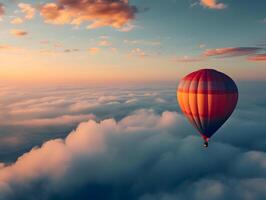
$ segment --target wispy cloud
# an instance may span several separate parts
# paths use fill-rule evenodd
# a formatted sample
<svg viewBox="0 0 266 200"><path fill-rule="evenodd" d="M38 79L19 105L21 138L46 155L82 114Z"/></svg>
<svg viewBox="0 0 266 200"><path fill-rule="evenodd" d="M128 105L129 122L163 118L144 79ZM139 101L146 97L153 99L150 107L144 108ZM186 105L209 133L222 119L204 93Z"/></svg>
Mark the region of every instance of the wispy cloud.
<svg viewBox="0 0 266 200"><path fill-rule="evenodd" d="M3 4L1 2L0 4L0 19L1 21L2 17L5 13L5 9Z"/></svg>
<svg viewBox="0 0 266 200"><path fill-rule="evenodd" d="M34 18L36 11L36 9L30 4L23 3L19 3L18 6L20 8L21 12L23 12L25 14L25 18L26 20L30 20Z"/></svg>
<svg viewBox="0 0 266 200"><path fill-rule="evenodd" d="M13 19L9 22L12 24L22 24L23 23L23 19L19 18L21 17L17 17Z"/></svg>
<svg viewBox="0 0 266 200"><path fill-rule="evenodd" d="M101 50L102 49L95 47L91 47L93 48L89 48L88 51L90 54L96 54L100 52Z"/></svg>
<svg viewBox="0 0 266 200"><path fill-rule="evenodd" d="M112 44L110 41L106 40L102 40L97 44L100 46L111 46Z"/></svg>
<svg viewBox="0 0 266 200"><path fill-rule="evenodd" d="M8 52L12 52L16 53L20 52L24 52L27 50L23 48L10 45L3 44L5 45L0 45L0 51Z"/></svg>
<svg viewBox="0 0 266 200"><path fill-rule="evenodd" d="M266 59L266 54L258 54L248 57L248 60L251 61L264 61L265 63Z"/></svg>
<svg viewBox="0 0 266 200"><path fill-rule="evenodd" d="M113 53L117 53L118 51L118 49L113 47L114 48L110 48L110 51Z"/></svg>
<svg viewBox="0 0 266 200"><path fill-rule="evenodd" d="M131 23L129 23L127 24L119 29L117 29L121 32L129 32L133 30L133 29L137 27L137 26Z"/></svg>
<svg viewBox="0 0 266 200"><path fill-rule="evenodd" d="M28 32L23 30L17 29L12 29L11 31L10 29L10 34L14 35L15 36L20 37L28 35Z"/></svg>
<svg viewBox="0 0 266 200"><path fill-rule="evenodd" d="M130 40L126 39L122 41L126 44L135 45L136 45L138 44L150 46L156 46L161 45L161 42L159 41L152 41L138 40Z"/></svg>
<svg viewBox="0 0 266 200"><path fill-rule="evenodd" d="M9 45L0 45L0 50L8 50L13 49L13 47Z"/></svg>
<svg viewBox="0 0 266 200"><path fill-rule="evenodd" d="M74 48L76 49L65 49L64 52L67 53L74 52L78 52L80 50L78 49Z"/></svg>
<svg viewBox="0 0 266 200"><path fill-rule="evenodd" d="M144 52L145 51L140 48L135 48L131 50L130 55L132 56L147 57L148 55L148 54Z"/></svg>
<svg viewBox="0 0 266 200"><path fill-rule="evenodd" d="M213 57L213 56L220 57L228 57L241 56L253 54L261 50L262 50L262 48L256 47L229 47L227 48L209 49L206 50L203 54L204 56Z"/></svg>
<svg viewBox="0 0 266 200"><path fill-rule="evenodd" d="M200 44L199 47L200 48L202 49L206 47L208 45L204 44Z"/></svg>
<svg viewBox="0 0 266 200"><path fill-rule="evenodd" d="M95 119L95 116L91 114L84 115L80 114L82 115L65 115L57 117L51 118L30 119L29 119L17 121L11 121L10 125L26 126L31 127L42 127L49 126L47 127L56 126L62 126L71 125L82 122L82 121L86 121L90 119Z"/></svg>
<svg viewBox="0 0 266 200"><path fill-rule="evenodd" d="M87 1L79 0L75 1L71 0L66 0L62 1L58 1L55 3L47 3L41 6L40 12L44 19L46 23L59 24L68 24L79 25L86 21L91 23L87 28L96 28L104 26L110 26L114 28L120 29L124 26L128 24L131 20L135 18L135 14L137 11L136 7L130 5L127 0L113 0L91 1Z"/></svg>
<svg viewBox="0 0 266 200"><path fill-rule="evenodd" d="M204 60L204 58L202 57L194 57L188 56L184 56L182 57L174 58L173 61L176 62L185 62L183 63L192 62L199 62Z"/></svg>
<svg viewBox="0 0 266 200"><path fill-rule="evenodd" d="M222 3L219 3L215 0L200 0L200 4L205 7L211 9L223 9L227 7L228 6Z"/></svg>

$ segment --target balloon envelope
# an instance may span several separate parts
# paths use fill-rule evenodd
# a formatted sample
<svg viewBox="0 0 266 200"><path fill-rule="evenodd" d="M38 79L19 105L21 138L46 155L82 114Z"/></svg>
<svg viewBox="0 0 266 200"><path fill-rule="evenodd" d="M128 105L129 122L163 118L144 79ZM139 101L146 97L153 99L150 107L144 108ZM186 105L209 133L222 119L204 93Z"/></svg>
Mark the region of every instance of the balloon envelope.
<svg viewBox="0 0 266 200"><path fill-rule="evenodd" d="M201 69L203 70L196 71L184 77L179 84L177 91L177 98L182 111L195 128L198 130L206 142L224 123L230 116L235 108L238 100L238 90L236 85L234 81L228 76L218 71L211 69Z"/></svg>

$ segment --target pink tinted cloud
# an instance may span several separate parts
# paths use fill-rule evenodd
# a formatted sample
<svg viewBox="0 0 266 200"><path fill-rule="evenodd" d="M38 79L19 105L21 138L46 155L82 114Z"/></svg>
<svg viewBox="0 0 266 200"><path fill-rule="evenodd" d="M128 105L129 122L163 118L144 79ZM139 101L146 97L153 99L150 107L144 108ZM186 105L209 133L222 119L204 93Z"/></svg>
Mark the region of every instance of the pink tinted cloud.
<svg viewBox="0 0 266 200"><path fill-rule="evenodd" d="M249 55L257 52L262 49L261 48L255 47L231 47L227 48L223 48L213 49L207 49L203 54L204 56L213 57L211 56L225 57L229 57L238 56Z"/></svg>
<svg viewBox="0 0 266 200"><path fill-rule="evenodd" d="M1 18L5 13L5 9L3 4L1 2L0 5L0 20Z"/></svg>
<svg viewBox="0 0 266 200"><path fill-rule="evenodd" d="M15 121L9 124L23 126L35 127L48 126L62 126L68 124L73 124L78 123L82 121L85 121L89 119L93 119L97 118L95 116L91 114L86 115L80 114L82 115L65 115L57 117L52 118L48 118L30 119L18 121Z"/></svg>
<svg viewBox="0 0 266 200"><path fill-rule="evenodd" d="M102 49L95 47L91 47L93 48L89 48L88 51L89 53L94 55L100 52L101 50Z"/></svg>
<svg viewBox="0 0 266 200"><path fill-rule="evenodd" d="M94 0L75 0L77 1L69 0L58 0L54 3L47 3L41 6L40 13L46 23L57 24L68 24L79 25L85 22L89 22L88 28L92 29L105 26L110 26L119 29L126 25L128 25L130 21L134 19L137 11L136 7L130 5L128 0L100 0L102 1Z"/></svg>
<svg viewBox="0 0 266 200"><path fill-rule="evenodd" d="M215 0L200 0L200 4L205 7L211 9L222 9L226 8L226 5L222 3L219 3Z"/></svg>
<svg viewBox="0 0 266 200"><path fill-rule="evenodd" d="M158 131L170 129L176 126L179 121L184 119L181 116L174 112L164 112L161 116L156 114L151 110L140 110L125 118L118 122L113 119L108 119L98 122L92 120L82 123L64 139L57 139L46 142L40 147L35 147L30 151L19 157L16 162L10 165L6 165L0 162L0 197L3 197L17 188L13 186L23 186L29 183L33 183L45 177L45 180L49 180L51 184L54 184L66 180L66 177L71 178L68 180L72 180L76 174L72 174L71 170L67 171L70 167L75 167L77 163L86 164L85 159L89 160L94 155L105 152L108 144L107 142L111 135L121 135L139 133L140 130L145 131ZM87 181L90 175L90 173L84 174L81 178Z"/></svg>
<svg viewBox="0 0 266 200"><path fill-rule="evenodd" d="M11 34L18 37L25 36L29 33L28 32L23 30L17 29L12 29L11 31L10 29L10 34Z"/></svg>
<svg viewBox="0 0 266 200"><path fill-rule="evenodd" d="M13 19L9 22L12 24L22 24L23 22L23 20L19 17L17 17Z"/></svg>
<svg viewBox="0 0 266 200"><path fill-rule="evenodd" d="M112 44L110 41L106 40L102 40L97 44L100 46L111 46Z"/></svg>
<svg viewBox="0 0 266 200"><path fill-rule="evenodd" d="M20 8L21 12L25 14L25 19L29 20L34 18L36 11L36 9L30 4L23 3L19 3L18 6Z"/></svg>
<svg viewBox="0 0 266 200"><path fill-rule="evenodd" d="M266 62L266 54L258 54L248 57L248 60L251 61L262 61Z"/></svg>

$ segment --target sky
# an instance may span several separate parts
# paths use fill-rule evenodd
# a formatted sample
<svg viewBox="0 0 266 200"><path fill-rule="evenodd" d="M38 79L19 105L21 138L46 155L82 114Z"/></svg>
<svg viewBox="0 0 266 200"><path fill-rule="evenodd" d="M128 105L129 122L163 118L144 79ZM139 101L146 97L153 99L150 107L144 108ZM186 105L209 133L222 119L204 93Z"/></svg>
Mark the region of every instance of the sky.
<svg viewBox="0 0 266 200"><path fill-rule="evenodd" d="M266 2L242 0L90 0L82 1L78 0L38 1L0 0L0 114L0 200L65 200L82 199L115 200L125 199L130 200L266 200L266 125L265 121L266 103L265 87L266 83L265 54ZM210 140L208 149L203 148L203 140L183 114L176 98L176 90L180 79L187 74L201 68L213 68L229 75L237 84L239 95L238 103L232 115Z"/></svg>
<svg viewBox="0 0 266 200"><path fill-rule="evenodd" d="M0 81L17 84L28 83L32 84L45 83L95 83L162 82L173 81L198 68L217 68L240 80L265 80L265 42L266 29L265 2L258 0L253 1L245 0L238 1L228 0L221 1L207 0L163 0L133 0L129 1L119 0L114 1L104 0L100 3L96 1L72 1L68 0L48 1L34 1L2 0L0 13L1 17L0 25L1 29L0 52L1 66Z"/></svg>

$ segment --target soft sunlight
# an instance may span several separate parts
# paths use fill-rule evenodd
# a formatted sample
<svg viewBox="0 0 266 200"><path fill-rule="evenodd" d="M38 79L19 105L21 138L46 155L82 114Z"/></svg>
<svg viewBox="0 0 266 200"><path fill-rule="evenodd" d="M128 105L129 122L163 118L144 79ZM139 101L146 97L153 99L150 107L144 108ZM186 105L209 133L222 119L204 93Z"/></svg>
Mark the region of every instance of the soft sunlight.
<svg viewBox="0 0 266 200"><path fill-rule="evenodd" d="M43 0L0 0L0 200L266 200L266 137L265 133L266 93L266 1L259 0Z"/></svg>

